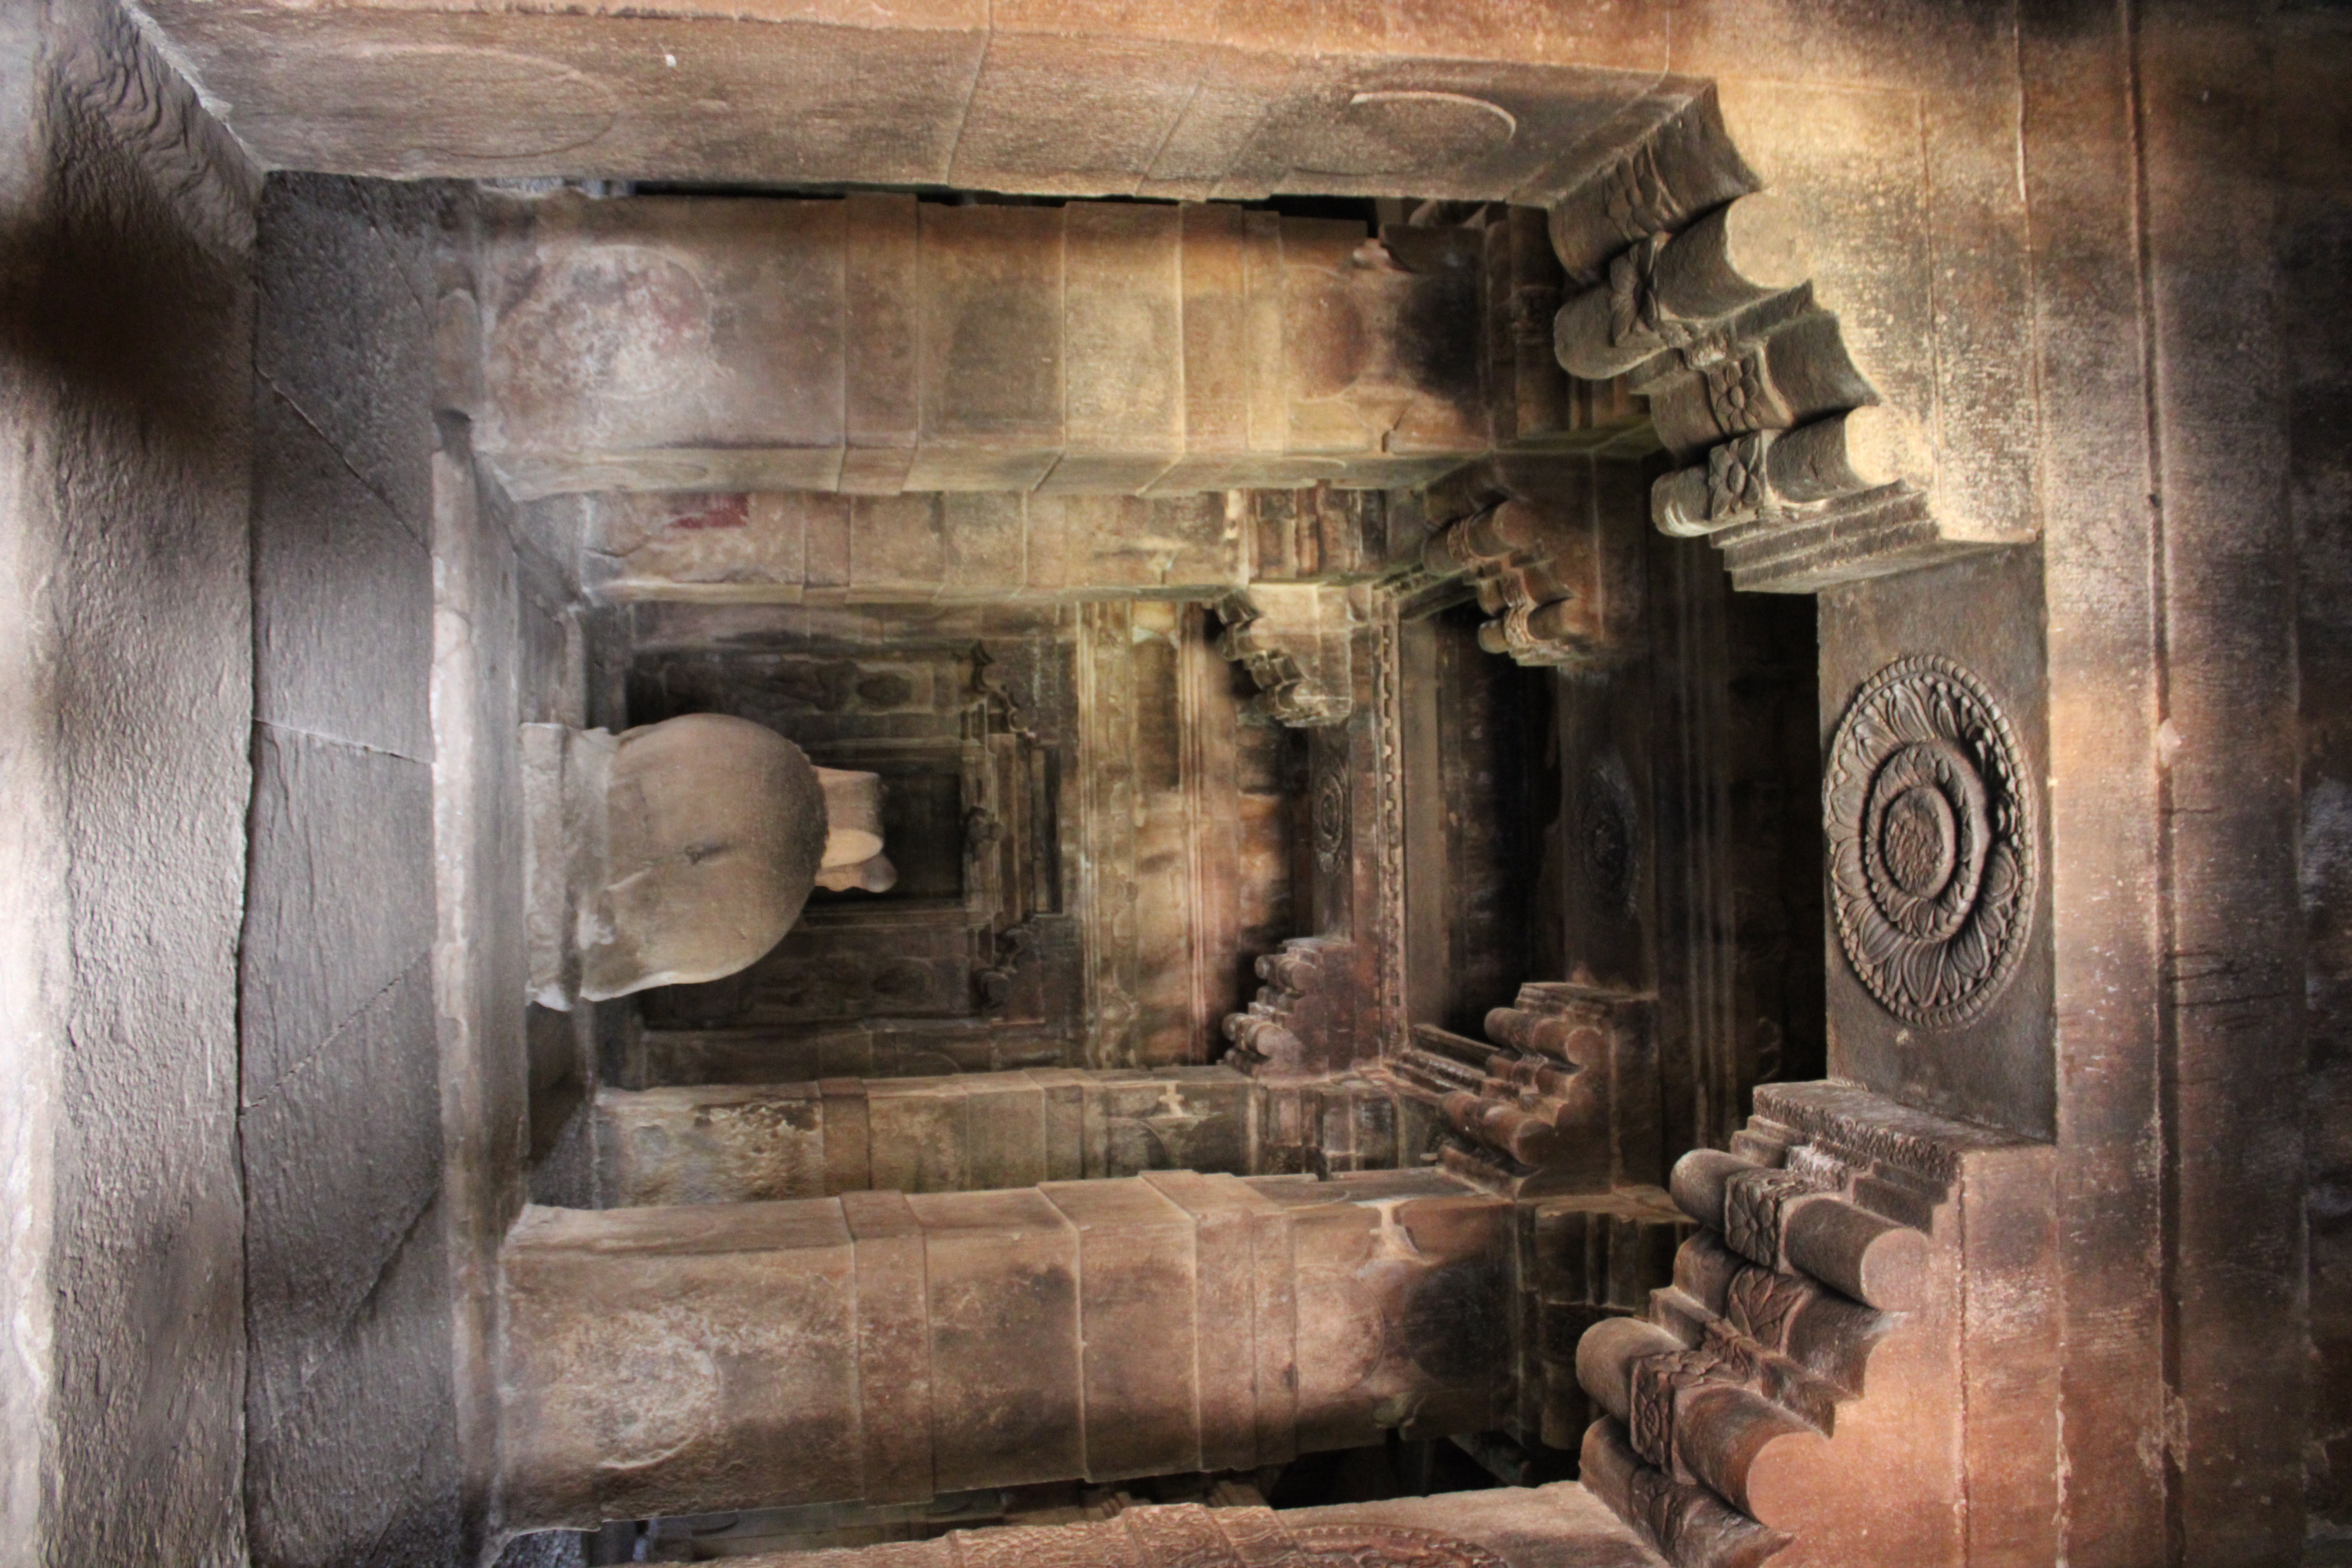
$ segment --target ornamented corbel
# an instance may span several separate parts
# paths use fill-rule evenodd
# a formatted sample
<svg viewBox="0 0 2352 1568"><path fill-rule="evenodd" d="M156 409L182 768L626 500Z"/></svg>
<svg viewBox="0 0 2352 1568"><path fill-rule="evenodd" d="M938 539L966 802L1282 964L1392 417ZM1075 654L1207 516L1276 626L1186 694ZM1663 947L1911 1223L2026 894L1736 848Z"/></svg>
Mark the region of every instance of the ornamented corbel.
<svg viewBox="0 0 2352 1568"><path fill-rule="evenodd" d="M1633 1140L1635 1166L1628 1166L1629 1143L1616 1126L1620 1083L1645 1079L1653 1058L1654 1001L1646 994L1564 984L1523 986L1516 1006L1493 1009L1486 1018L1487 1045L1423 1025L1415 1030L1415 1041L1388 1064L1407 1092L1432 1103L1449 1133L1439 1156L1450 1170L1488 1186L1524 1195L1603 1191L1655 1178L1638 1167L1640 1140ZM1643 1100L1627 1095L1629 1113Z"/></svg>
<svg viewBox="0 0 2352 1568"><path fill-rule="evenodd" d="M1342 938L1309 937L1286 940L1280 950L1259 957L1255 967L1262 984L1246 1011L1226 1016L1223 1028L1239 1065L1255 1076L1274 1079L1306 1077L1341 1070L1377 1050L1376 1042L1363 1038L1360 1026L1366 998L1360 951Z"/></svg>
<svg viewBox="0 0 2352 1568"><path fill-rule="evenodd" d="M1571 375L1595 383L1617 379L1648 402L1656 436L1682 467L1655 483L1652 517L1661 531L1680 537L1712 536L1740 589L1800 592L1919 565L2007 540L1948 534L1932 510L1933 449L1915 420L1892 406L1854 364L1836 316L1816 300L1809 232L1795 205L1766 190L1732 146L1715 99L1705 95L1624 157L1556 205L1549 227L1566 271L1585 287L1564 303L1555 322L1557 356Z"/></svg>
<svg viewBox="0 0 2352 1568"><path fill-rule="evenodd" d="M1698 537L1757 524L1780 524L1834 508L1852 511L1856 502L1916 493L1929 476L1925 450L1914 423L1895 410L1876 405L1832 415L1790 431L1759 430L1735 437L1707 450L1705 462L1662 476L1653 487L1653 517L1660 531L1677 537Z"/></svg>
<svg viewBox="0 0 2352 1568"><path fill-rule="evenodd" d="M2003 1416L1965 1396L1979 1356L1997 1362L2023 1328L2043 1287L2033 1240L2045 1227L2049 1147L1904 1107L1849 1085L1828 1083L1760 1088L1755 1115L1726 1151L1695 1150L1675 1164L1673 1199L1701 1228L1679 1250L1670 1286L1652 1293L1647 1318L1604 1318L1577 1342L1577 1380L1600 1413L1582 1441L1582 1481L1680 1568L1777 1561L1789 1568L1969 1562L1971 1534L1955 1527L1961 1446L1991 1440ZM2045 1492L1970 1474L1968 1504L2016 1528L2047 1507ZM1959 1308L1963 1299L2011 1302L2016 1317L1994 1312L1979 1331Z"/></svg>
<svg viewBox="0 0 2352 1568"><path fill-rule="evenodd" d="M1585 290L1563 307L1556 321L1556 350L1570 374L1598 382L1633 371L1662 353L1688 347L1745 309L1803 284L1812 267L1803 223L1793 208L1774 195L1745 195L1697 220L1678 235L1647 234L1610 261L1605 284Z"/></svg>
<svg viewBox="0 0 2352 1568"><path fill-rule="evenodd" d="M1580 489L1543 502L1508 495L1444 527L1424 546L1423 567L1433 577L1467 577L1490 621L1479 630L1482 648L1530 666L1593 666L1622 657L1635 647L1641 624L1643 572Z"/></svg>
<svg viewBox="0 0 2352 1568"><path fill-rule="evenodd" d="M1260 721L1302 728L1343 723L1354 709L1351 639L1357 622L1345 588L1312 584L1265 584L1223 596L1216 607L1226 626L1217 644L1222 658L1246 667L1261 691L1251 710Z"/></svg>

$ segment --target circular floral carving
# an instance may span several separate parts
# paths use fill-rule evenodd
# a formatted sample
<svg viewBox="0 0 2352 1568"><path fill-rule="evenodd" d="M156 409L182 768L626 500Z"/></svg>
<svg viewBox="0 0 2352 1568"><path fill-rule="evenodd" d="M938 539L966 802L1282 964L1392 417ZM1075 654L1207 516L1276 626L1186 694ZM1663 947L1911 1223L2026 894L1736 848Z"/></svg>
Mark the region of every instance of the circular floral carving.
<svg viewBox="0 0 2352 1568"><path fill-rule="evenodd" d="M1327 1568L1507 1568L1503 1559L1479 1544L1432 1531L1399 1526L1373 1524L1341 1524L1294 1528L1290 1532L1301 1548L1304 1561Z"/></svg>
<svg viewBox="0 0 2352 1568"><path fill-rule="evenodd" d="M1638 822L1630 778L1622 759L1612 749L1588 772L1579 811L1579 831L1599 904L1607 909L1632 909L1637 896L1640 846Z"/></svg>
<svg viewBox="0 0 2352 1568"><path fill-rule="evenodd" d="M1924 655L1897 659L1864 683L1833 738L1823 787L1832 904L1842 942L1855 973L1883 1005L1906 1022L1931 1026L1959 1026L1978 1016L2005 987L2021 956L2032 917L2036 866L2032 794L2021 766L2021 748L2007 719L1978 678L1947 658Z"/></svg>
<svg viewBox="0 0 2352 1568"><path fill-rule="evenodd" d="M1318 865L1328 871L1337 867L1346 847L1349 823L1346 781L1337 771L1322 773L1316 782L1312 803L1312 827L1314 852Z"/></svg>

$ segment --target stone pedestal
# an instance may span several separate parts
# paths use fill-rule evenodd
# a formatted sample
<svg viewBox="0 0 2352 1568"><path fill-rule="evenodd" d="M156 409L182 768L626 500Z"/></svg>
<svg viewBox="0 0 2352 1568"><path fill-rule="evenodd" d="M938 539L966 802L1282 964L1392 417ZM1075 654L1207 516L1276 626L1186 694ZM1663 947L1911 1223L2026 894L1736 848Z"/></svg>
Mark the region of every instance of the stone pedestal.
<svg viewBox="0 0 2352 1568"><path fill-rule="evenodd" d="M859 1193L831 1199L600 1212L528 1209L502 1256L502 1459L508 1523L518 1528L587 1527L604 1520L839 1500L897 1501L954 1489L1256 1467L1310 1451L1496 1427L1510 1402L1511 1205L1433 1173L1248 1179L1168 1171L1137 1178L962 1194Z"/></svg>

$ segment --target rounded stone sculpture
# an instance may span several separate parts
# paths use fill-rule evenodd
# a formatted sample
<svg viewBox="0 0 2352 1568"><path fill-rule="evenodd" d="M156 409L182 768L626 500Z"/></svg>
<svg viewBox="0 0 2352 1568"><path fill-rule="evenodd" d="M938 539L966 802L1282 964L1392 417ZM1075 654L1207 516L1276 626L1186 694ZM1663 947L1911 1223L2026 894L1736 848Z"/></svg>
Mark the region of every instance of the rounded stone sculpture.
<svg viewBox="0 0 2352 1568"><path fill-rule="evenodd" d="M626 731L614 743L605 791L605 871L583 923L581 995L600 1001L659 985L706 982L740 972L776 946L802 911L825 857L828 826L826 795L816 770L794 743L760 724L724 715L698 713Z"/></svg>

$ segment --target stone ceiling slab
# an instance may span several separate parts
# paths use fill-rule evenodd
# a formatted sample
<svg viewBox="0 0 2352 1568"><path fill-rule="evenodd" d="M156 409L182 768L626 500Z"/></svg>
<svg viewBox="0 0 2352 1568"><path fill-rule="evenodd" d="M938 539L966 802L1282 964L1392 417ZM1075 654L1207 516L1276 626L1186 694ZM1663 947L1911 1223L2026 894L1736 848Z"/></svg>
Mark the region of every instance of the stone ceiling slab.
<svg viewBox="0 0 2352 1568"><path fill-rule="evenodd" d="M220 115L264 164L387 177L593 177L705 183L917 184L1068 195L1254 196L1286 192L1530 199L1587 174L1687 99L1694 84L1666 75L1663 11L1643 7L1502 5L1440 19L1410 7L1203 6L1024 4L990 8L971 0L852 8L824 4L663 5L605 15L399 0L320 5L281 0L152 0L147 10Z"/></svg>

